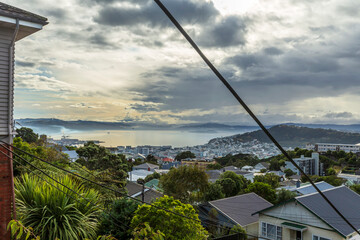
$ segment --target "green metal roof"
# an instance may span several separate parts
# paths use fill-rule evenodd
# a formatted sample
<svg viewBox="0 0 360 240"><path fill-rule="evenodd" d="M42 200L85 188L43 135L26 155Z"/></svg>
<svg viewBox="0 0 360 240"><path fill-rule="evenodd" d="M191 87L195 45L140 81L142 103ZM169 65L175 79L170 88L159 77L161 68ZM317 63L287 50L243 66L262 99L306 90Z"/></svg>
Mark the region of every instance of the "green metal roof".
<svg viewBox="0 0 360 240"><path fill-rule="evenodd" d="M300 225L294 223L288 222L283 222L281 225L287 228L299 231L304 231L308 228L306 226Z"/></svg>

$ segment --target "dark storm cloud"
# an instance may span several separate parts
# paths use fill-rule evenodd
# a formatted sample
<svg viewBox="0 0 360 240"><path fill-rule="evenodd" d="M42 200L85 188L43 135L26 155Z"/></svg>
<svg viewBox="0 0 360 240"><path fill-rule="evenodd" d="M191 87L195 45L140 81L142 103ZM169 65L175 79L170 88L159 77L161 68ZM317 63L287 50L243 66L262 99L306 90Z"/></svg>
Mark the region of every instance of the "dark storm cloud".
<svg viewBox="0 0 360 240"><path fill-rule="evenodd" d="M275 47L268 47L270 48L265 48L264 51L265 54L270 55L279 55L283 54L283 51Z"/></svg>
<svg viewBox="0 0 360 240"><path fill-rule="evenodd" d="M336 113L330 112L332 113L328 113L323 116L326 118L352 118L353 116L354 115L350 112L340 112Z"/></svg>
<svg viewBox="0 0 360 240"><path fill-rule="evenodd" d="M101 46L102 47L113 47L113 44L109 42L109 41L105 36L107 35L100 33L95 33L94 35L89 38L90 43Z"/></svg>
<svg viewBox="0 0 360 240"><path fill-rule="evenodd" d="M251 67L257 66L259 65L265 60L266 56L263 56L255 54L245 54L243 55L242 55L230 57L224 61L226 62L224 63L229 63L234 65L242 69L247 69Z"/></svg>
<svg viewBox="0 0 360 240"><path fill-rule="evenodd" d="M31 62L23 61L16 60L18 61L15 62L16 66L25 67L35 67L35 63Z"/></svg>
<svg viewBox="0 0 360 240"><path fill-rule="evenodd" d="M68 14L66 10L59 8L54 8L50 9L46 9L44 12L44 16L50 17L54 17L58 19L63 19L68 18Z"/></svg>
<svg viewBox="0 0 360 240"><path fill-rule="evenodd" d="M205 26L203 32L199 38L199 44L206 47L227 47L237 45L244 45L246 42L245 35L247 31L247 24L250 22L243 19L238 16L229 16L216 23L209 26Z"/></svg>
<svg viewBox="0 0 360 240"><path fill-rule="evenodd" d="M94 19L94 21L100 24L112 26L132 26L137 25L160 26L171 26L171 23L155 2L143 0L145 1L136 1L140 5L139 7L131 6L125 6L123 7L108 5L102 8ZM183 23L189 24L204 23L217 16L219 13L214 6L212 2L195 1L187 0L178 0L176 1L169 1L165 3L166 7Z"/></svg>
<svg viewBox="0 0 360 240"><path fill-rule="evenodd" d="M151 104L132 104L131 103L130 108L135 110L139 112L143 112L156 111L160 110L155 106L157 105Z"/></svg>

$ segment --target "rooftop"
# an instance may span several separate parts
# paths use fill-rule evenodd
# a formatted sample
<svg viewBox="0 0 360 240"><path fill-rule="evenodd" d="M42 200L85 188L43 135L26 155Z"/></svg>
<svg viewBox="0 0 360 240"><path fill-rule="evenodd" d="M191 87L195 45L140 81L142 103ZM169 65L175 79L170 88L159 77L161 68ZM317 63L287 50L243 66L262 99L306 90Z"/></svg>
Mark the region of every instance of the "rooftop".
<svg viewBox="0 0 360 240"><path fill-rule="evenodd" d="M252 214L261 210L272 206L273 205L261 197L254 193L247 193L249 194L244 194L218 200L210 201L209 204L228 217L233 221L238 224L242 226L246 226L247 225L258 221L258 214L252 216Z"/></svg>
<svg viewBox="0 0 360 240"><path fill-rule="evenodd" d="M308 209L327 223L343 235L347 236L355 231L330 207L330 206L318 193L311 194L297 197L295 199ZM356 229L360 229L360 220L359 216L360 208L360 195L359 195L345 186L337 187L323 191L324 194L333 204L350 222Z"/></svg>
<svg viewBox="0 0 360 240"><path fill-rule="evenodd" d="M0 2L0 15L2 16L6 16L12 18L17 18L21 20L28 21L41 24L44 25L48 24L47 19L47 18L41 16L24 10L19 8L14 7L4 3Z"/></svg>
<svg viewBox="0 0 360 240"><path fill-rule="evenodd" d="M296 191L300 193L301 195L312 194L310 193L315 193L318 191L310 184L309 184L305 186L302 186L296 189ZM314 184L320 189L318 190L322 191L333 188L335 187L326 182L322 181Z"/></svg>

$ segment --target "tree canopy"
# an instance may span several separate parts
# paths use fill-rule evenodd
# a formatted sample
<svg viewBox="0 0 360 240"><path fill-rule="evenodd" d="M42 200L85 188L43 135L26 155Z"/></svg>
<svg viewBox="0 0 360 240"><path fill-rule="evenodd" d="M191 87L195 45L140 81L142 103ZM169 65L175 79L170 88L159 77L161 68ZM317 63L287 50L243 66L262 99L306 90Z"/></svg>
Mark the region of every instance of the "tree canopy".
<svg viewBox="0 0 360 240"><path fill-rule="evenodd" d="M96 170L96 171L105 173L111 176L111 178L108 178L102 174L97 174L101 181L116 183L122 186L126 183L127 173L129 170L129 166L124 155L120 154L113 154L104 147L98 145L93 142L87 142L84 146L77 149L76 152L78 153L80 160L79 158L76 162L82 165L91 170Z"/></svg>
<svg viewBox="0 0 360 240"><path fill-rule="evenodd" d="M225 197L229 197L234 196L238 194L242 191L248 187L249 182L246 178L241 175L237 175L236 173L229 171L225 171L227 172L222 173L219 178L216 182L218 184L222 187Z"/></svg>
<svg viewBox="0 0 360 240"><path fill-rule="evenodd" d="M275 188L279 187L279 176L273 173L268 173L264 175L258 175L254 177L254 182L261 182L269 184L271 187L275 189Z"/></svg>
<svg viewBox="0 0 360 240"><path fill-rule="evenodd" d="M181 166L177 168L173 168L166 174L161 176L159 184L162 189L163 189L165 194L172 196L176 199L178 199L186 203L192 202L192 192L199 192L203 193L208 186L208 175L202 170L196 167L190 166Z"/></svg>
<svg viewBox="0 0 360 240"><path fill-rule="evenodd" d="M98 228L99 230L98 234L103 235L110 235L118 239L129 239L131 236L126 226L130 225L132 219L137 209L140 204L138 202L128 199L123 198L113 202L110 207L108 212L103 212L100 217L100 223ZM118 223L122 223L121 225Z"/></svg>
<svg viewBox="0 0 360 240"><path fill-rule="evenodd" d="M195 154L190 151L184 151L186 152L182 152L176 155L175 160L180 161L187 158L196 158Z"/></svg>
<svg viewBox="0 0 360 240"><path fill-rule="evenodd" d="M207 189L204 194L204 200L206 201L210 201L220 199L225 197L225 196L222 185L221 185L218 183L211 183Z"/></svg>
<svg viewBox="0 0 360 240"><path fill-rule="evenodd" d="M39 136L30 128L24 127L20 127L22 128L16 129L18 136L26 142L31 143L35 143L38 139Z"/></svg>
<svg viewBox="0 0 360 240"><path fill-rule="evenodd" d="M69 240L67 239L81 240L85 238L93 239L96 235L96 230L98 219L99 209L96 204L98 200L98 192L92 189L87 189L70 178L66 175L61 177L52 176L58 181L83 196L83 198L59 184L51 180L48 181L63 191L60 191L47 183L34 176L24 175L19 179L15 179L15 193L18 217L22 221L24 225L33 229L35 234L41 237L41 239L50 239ZM95 205L89 204L88 201L92 201Z"/></svg>
<svg viewBox="0 0 360 240"><path fill-rule="evenodd" d="M270 202L274 204L276 201L277 195L276 197L276 192L271 186L271 185L261 182L255 182L250 184L246 190L246 192L253 192Z"/></svg>
<svg viewBox="0 0 360 240"><path fill-rule="evenodd" d="M165 234L166 239L173 240L203 240L207 239L207 232L199 221L190 220L193 219L199 220L198 215L193 207L189 204L182 203L178 200L175 200L171 197L165 196L158 199L152 205L141 205L136 211L131 223L131 227L135 228L144 223L148 223L151 228L156 231L158 230ZM166 209L181 215L187 216L191 219L181 217L163 210Z"/></svg>

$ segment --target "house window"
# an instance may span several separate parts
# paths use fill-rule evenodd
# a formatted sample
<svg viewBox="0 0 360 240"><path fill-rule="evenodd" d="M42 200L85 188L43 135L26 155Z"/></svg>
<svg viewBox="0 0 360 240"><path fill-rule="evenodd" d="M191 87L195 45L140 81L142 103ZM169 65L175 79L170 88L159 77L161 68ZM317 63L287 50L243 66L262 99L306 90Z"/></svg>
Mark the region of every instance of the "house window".
<svg viewBox="0 0 360 240"><path fill-rule="evenodd" d="M261 235L270 239L278 240L282 240L282 227L267 223L263 222L262 221L261 230Z"/></svg>
<svg viewBox="0 0 360 240"><path fill-rule="evenodd" d="M323 237L317 236L318 235L313 235L313 236L312 240L331 240L331 239Z"/></svg>

